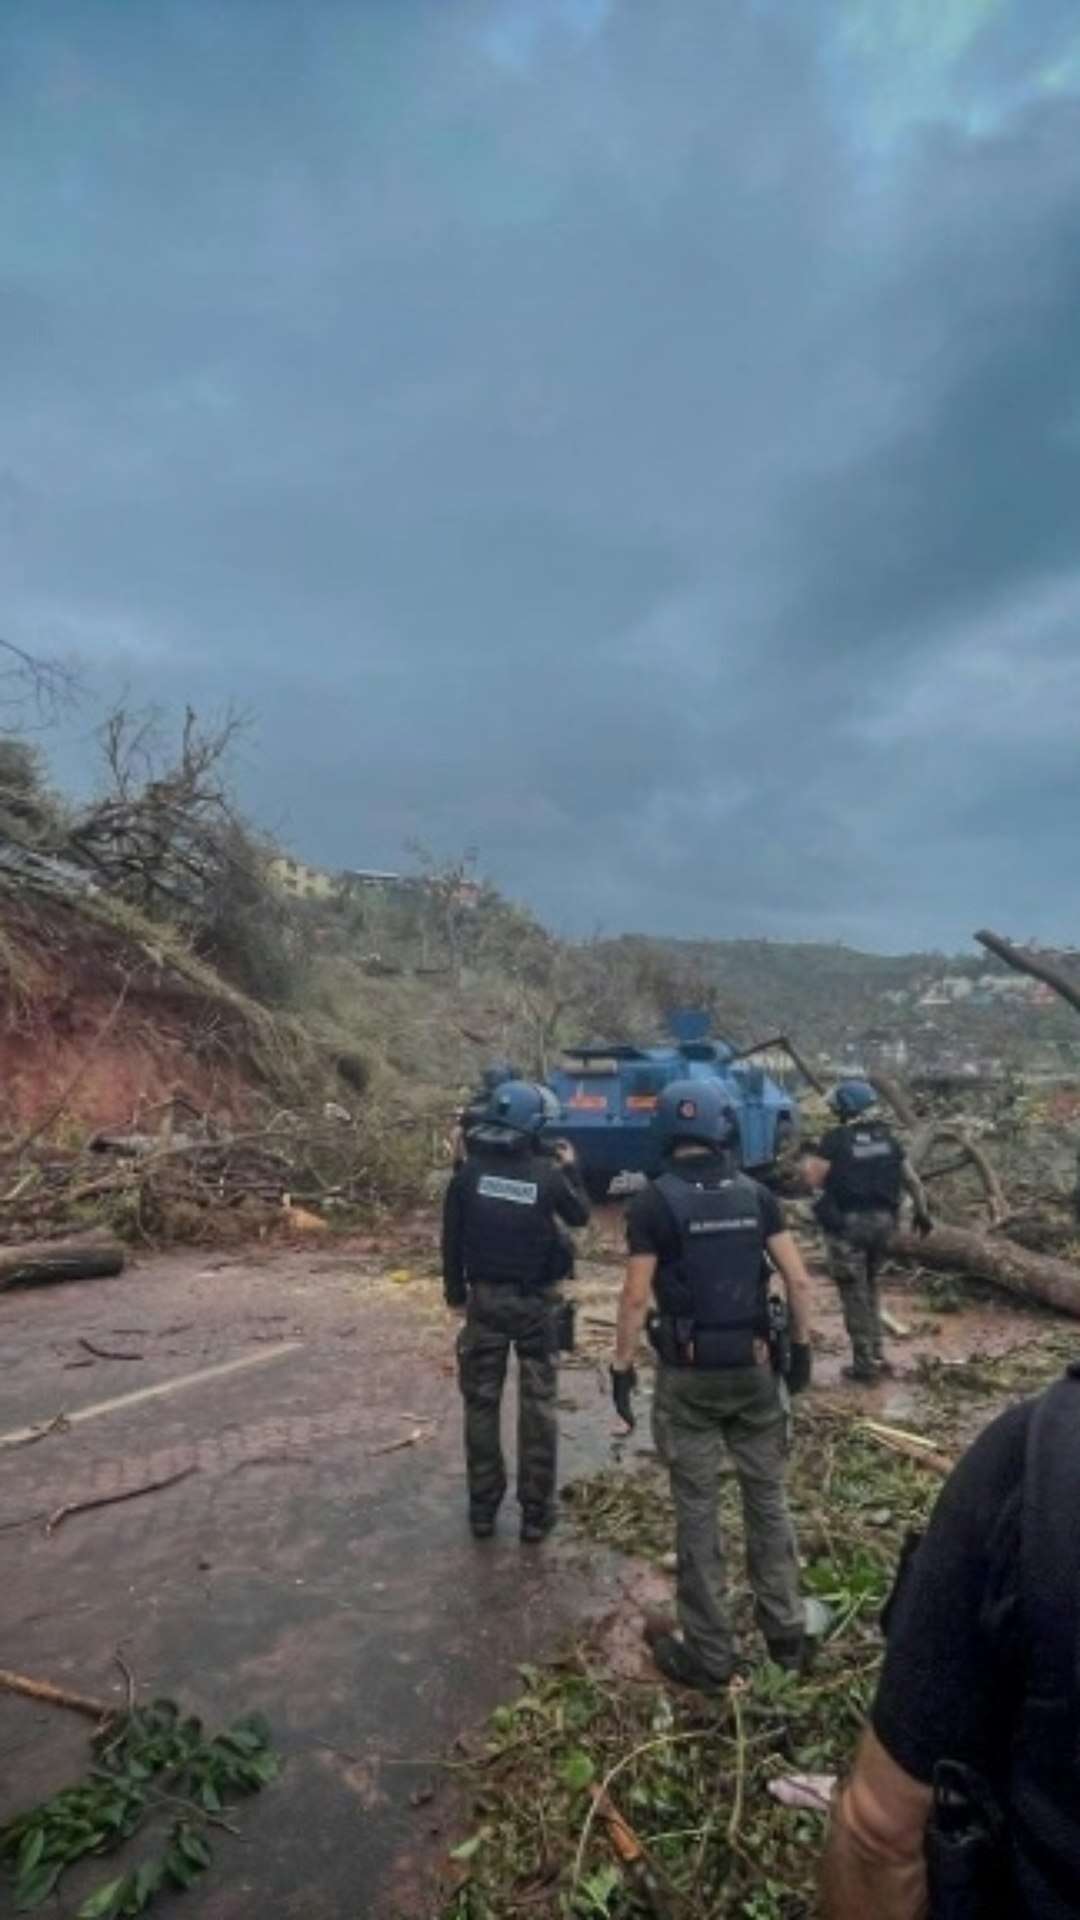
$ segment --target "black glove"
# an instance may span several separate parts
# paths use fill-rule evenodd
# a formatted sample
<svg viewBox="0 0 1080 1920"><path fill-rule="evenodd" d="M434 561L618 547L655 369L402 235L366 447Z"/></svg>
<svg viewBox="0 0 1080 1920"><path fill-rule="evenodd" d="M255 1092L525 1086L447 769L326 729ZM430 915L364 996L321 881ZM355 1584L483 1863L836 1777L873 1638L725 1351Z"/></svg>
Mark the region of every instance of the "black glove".
<svg viewBox="0 0 1080 1920"><path fill-rule="evenodd" d="M810 1386L812 1371L812 1351L810 1343L792 1342L790 1350L790 1361L786 1378L789 1394L796 1395Z"/></svg>
<svg viewBox="0 0 1080 1920"><path fill-rule="evenodd" d="M610 1368L610 1373L613 1401L617 1414L631 1431L635 1426L636 1420L633 1410L632 1397L637 1385L636 1370L632 1366L625 1369Z"/></svg>
<svg viewBox="0 0 1080 1920"><path fill-rule="evenodd" d="M925 1237L932 1232L935 1224L932 1216L927 1210L919 1208L915 1213L913 1222L915 1230L921 1237Z"/></svg>

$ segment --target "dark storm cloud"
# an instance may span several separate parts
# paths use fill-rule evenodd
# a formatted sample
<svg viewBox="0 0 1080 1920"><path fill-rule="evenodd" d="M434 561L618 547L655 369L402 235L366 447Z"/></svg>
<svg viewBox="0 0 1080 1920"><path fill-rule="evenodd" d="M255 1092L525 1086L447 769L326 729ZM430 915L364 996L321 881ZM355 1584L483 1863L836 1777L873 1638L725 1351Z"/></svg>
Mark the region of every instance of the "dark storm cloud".
<svg viewBox="0 0 1080 1920"><path fill-rule="evenodd" d="M72 2L46 10L10 5L0 26L0 159L10 191L0 215L0 588L11 638L78 649L99 682L167 703L239 701L260 714L242 769L247 804L315 860L391 865L413 834L450 849L473 843L500 881L566 926L848 936L876 945L957 941L986 917L1049 933L1075 929L1080 899L1062 898L1059 835L1080 783L1069 715L1080 692L1080 336L1075 328L1080 68L1067 14L1045 6L1045 54L1005 0L954 1L925 45L878 43L856 5L655 8L641 0L498 0L126 5Z"/></svg>

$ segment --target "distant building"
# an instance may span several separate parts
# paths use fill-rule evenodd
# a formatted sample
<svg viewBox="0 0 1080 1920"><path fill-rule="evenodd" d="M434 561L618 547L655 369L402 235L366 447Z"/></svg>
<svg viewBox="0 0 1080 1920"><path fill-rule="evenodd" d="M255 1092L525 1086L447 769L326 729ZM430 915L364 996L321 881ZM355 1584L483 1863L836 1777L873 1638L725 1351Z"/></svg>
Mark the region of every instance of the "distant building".
<svg viewBox="0 0 1080 1920"><path fill-rule="evenodd" d="M291 855L280 854L267 863L270 883L281 893L292 899L318 901L327 901L357 894L381 894L390 898L423 894L435 889L434 882L425 875L411 875L389 870L365 869L326 870L309 864ZM452 904L469 910L479 904L483 891L480 884L467 877L458 882L451 895Z"/></svg>
<svg viewBox="0 0 1080 1920"><path fill-rule="evenodd" d="M313 900L327 900L336 896L339 890L339 882L337 876L288 855L280 855L269 861L267 870L271 884L281 892L294 899Z"/></svg>

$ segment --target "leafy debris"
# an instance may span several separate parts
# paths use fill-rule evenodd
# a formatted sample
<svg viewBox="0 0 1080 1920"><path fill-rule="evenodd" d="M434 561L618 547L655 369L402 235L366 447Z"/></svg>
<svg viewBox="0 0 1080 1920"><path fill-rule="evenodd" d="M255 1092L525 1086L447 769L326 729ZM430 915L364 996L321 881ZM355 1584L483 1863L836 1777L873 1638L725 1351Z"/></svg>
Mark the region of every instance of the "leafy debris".
<svg viewBox="0 0 1080 1920"><path fill-rule="evenodd" d="M258 1714L241 1719L219 1734L208 1737L197 1718L182 1718L174 1701L159 1700L109 1723L94 1739L94 1763L83 1781L0 1827L0 1865L11 1881L14 1911L24 1914L43 1905L67 1870L80 1861L114 1853L159 1815L170 1818L163 1849L91 1890L78 1906L76 1920L105 1920L142 1913L162 1888L184 1889L193 1885L213 1862L207 1827L239 1831L224 1815L231 1799L259 1791L278 1777L279 1765L266 1724Z"/></svg>

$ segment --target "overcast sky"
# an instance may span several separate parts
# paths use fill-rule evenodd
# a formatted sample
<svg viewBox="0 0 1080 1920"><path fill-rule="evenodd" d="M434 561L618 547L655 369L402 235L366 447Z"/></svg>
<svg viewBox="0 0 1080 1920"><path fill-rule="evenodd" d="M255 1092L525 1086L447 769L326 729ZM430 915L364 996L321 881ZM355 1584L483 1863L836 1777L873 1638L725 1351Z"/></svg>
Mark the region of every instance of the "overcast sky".
<svg viewBox="0 0 1080 1920"><path fill-rule="evenodd" d="M253 708L258 724L238 767L244 805L309 859L335 865L397 866L412 835L446 852L474 845L492 876L563 929L847 939L870 947L956 946L985 921L1021 935L1080 937L1080 21L1074 0L49 0L5 0L0 13L0 630L18 644L79 655L92 700L55 749L66 778L85 777L93 702L123 685L137 701Z"/></svg>

